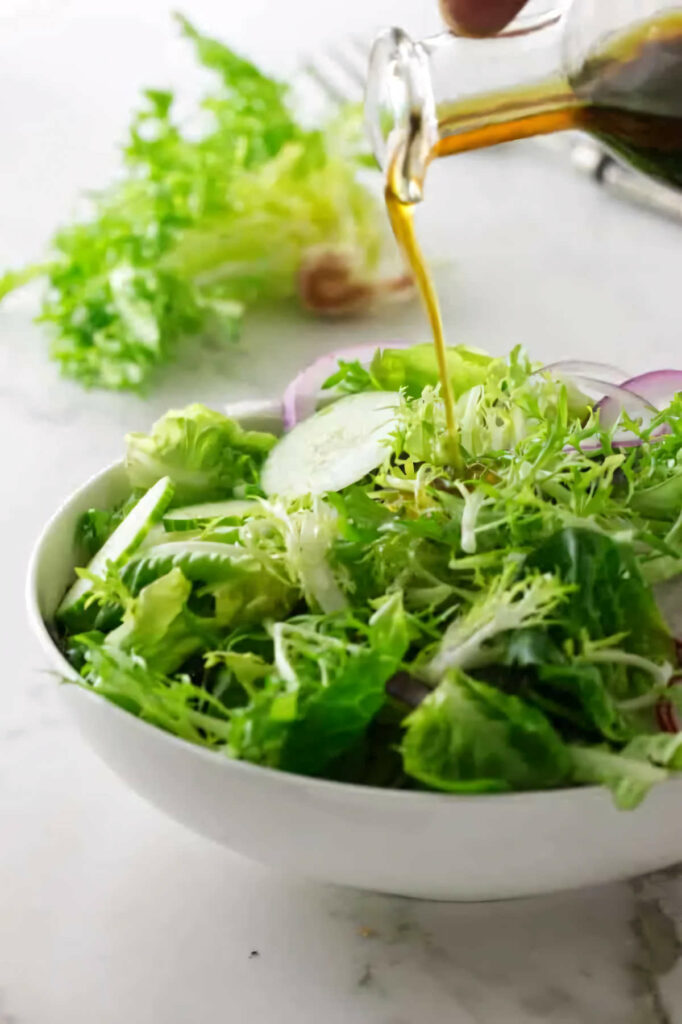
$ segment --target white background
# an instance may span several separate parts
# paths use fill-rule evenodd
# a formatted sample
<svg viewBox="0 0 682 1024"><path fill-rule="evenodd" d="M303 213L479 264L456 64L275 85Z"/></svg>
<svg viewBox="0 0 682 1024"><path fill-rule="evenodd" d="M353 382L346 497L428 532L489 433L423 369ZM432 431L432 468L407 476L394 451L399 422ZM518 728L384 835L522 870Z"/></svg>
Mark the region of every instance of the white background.
<svg viewBox="0 0 682 1024"><path fill-rule="evenodd" d="M3 480L0 514L0 594L5 670L0 678L0 1024L205 1024L215 1021L285 1024L511 1024L540 1021L628 1024L682 1020L675 929L682 898L674 877L504 906L463 907L426 905L339 891L280 877L195 837L142 803L102 767L63 718L57 693L25 624L22 590L28 551L41 524L67 491L120 452L123 431L144 426L171 404L196 400L218 403L260 393L274 394L313 353L353 339L426 336L418 308L404 306L362 323L324 328L312 321L255 316L248 321L241 348L187 354L146 403L136 397L85 393L55 375L41 330L31 323L31 296L13 300L0 309L0 428ZM616 362L631 370L680 362L680 228L615 201L530 143L500 151L457 158L434 170L420 221L439 274L449 338L502 351L521 341L539 358L581 356ZM140 85L180 84L187 95L197 88L191 62L160 0L0 0L0 267L38 257L51 231L75 209L78 191L104 183L116 168L116 149ZM280 74L352 31L363 35L384 24L398 22L418 35L438 25L435 0L290 0L194 0L184 13Z"/></svg>

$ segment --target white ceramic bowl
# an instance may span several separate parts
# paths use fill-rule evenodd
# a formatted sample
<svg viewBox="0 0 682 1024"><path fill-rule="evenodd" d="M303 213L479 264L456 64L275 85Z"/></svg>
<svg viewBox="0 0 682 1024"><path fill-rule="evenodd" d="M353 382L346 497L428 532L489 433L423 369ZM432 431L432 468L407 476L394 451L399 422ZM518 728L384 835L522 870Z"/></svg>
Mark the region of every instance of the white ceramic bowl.
<svg viewBox="0 0 682 1024"><path fill-rule="evenodd" d="M682 858L681 783L673 781L657 787L635 812L617 812L608 793L595 787L506 795L457 796L382 790L306 778L237 762L169 735L77 686L63 685L61 695L85 737L102 759L140 794L183 824L253 859L290 871L334 883L414 897L467 900L513 897L601 883L661 868ZM29 571L27 598L31 621L53 670L64 679L75 675L50 636L49 623L73 573L75 554L73 540L75 523L85 508L113 504L128 493L121 462L100 472L69 497L48 523L35 547ZM245 424L255 429L273 429L277 423L277 407L252 404L235 409Z"/></svg>

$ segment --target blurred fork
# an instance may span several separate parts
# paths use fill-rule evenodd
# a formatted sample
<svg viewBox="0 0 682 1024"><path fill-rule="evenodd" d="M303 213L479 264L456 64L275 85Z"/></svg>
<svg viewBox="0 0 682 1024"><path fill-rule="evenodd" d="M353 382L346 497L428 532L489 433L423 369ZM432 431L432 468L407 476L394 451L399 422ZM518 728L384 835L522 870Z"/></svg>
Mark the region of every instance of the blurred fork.
<svg viewBox="0 0 682 1024"><path fill-rule="evenodd" d="M574 168L613 195L682 223L682 194L626 168L595 142L587 137L570 133L565 136L559 135L537 137L534 142L546 150L567 157ZM322 92L327 99L337 105L363 100L370 45L367 39L353 34L302 64L301 70Z"/></svg>

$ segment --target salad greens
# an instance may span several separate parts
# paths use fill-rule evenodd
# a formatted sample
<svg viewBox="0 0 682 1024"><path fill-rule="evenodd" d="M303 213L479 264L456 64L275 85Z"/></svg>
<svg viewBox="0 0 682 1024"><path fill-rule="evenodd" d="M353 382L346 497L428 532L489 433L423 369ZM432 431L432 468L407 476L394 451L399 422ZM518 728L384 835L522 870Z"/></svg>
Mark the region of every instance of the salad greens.
<svg viewBox="0 0 682 1024"><path fill-rule="evenodd" d="M126 460L132 495L118 510L89 509L78 527L85 560L77 608L64 604L56 622L63 649L87 686L150 723L229 757L304 774L364 784L459 793L534 790L597 783L609 787L619 807L634 807L653 784L682 769L682 736L675 711L682 708L678 646L658 606L652 583L678 574L682 565L682 399L679 395L646 425L626 419L639 443L623 448L579 389L535 368L519 349L503 360L460 348L449 353L466 467L460 476L448 465L443 408L428 351L418 347L378 352L368 369L344 363L333 381L342 396L278 441L198 405L169 413L146 435L129 435ZM374 392L365 409L370 424L380 408L393 424L379 445L362 422L363 406L343 390ZM328 478L331 451L344 467L337 489L317 485ZM286 481L288 497L271 482Z"/></svg>
<svg viewBox="0 0 682 1024"><path fill-rule="evenodd" d="M195 404L177 413L169 413L156 423L149 435L133 433L127 436L126 467L132 487L146 490L162 477L170 476L174 484L173 504L188 505L195 501L208 501L245 493L250 485L257 485L261 466L265 456L276 440L272 435L243 429L235 422L199 404Z"/></svg>
<svg viewBox="0 0 682 1024"><path fill-rule="evenodd" d="M368 368L363 367L358 361L339 361L339 368L324 384L325 388L336 387L345 392L376 390L404 391L409 397L418 398L426 386L436 386L439 380L437 360L434 345L430 342L403 349L377 349ZM505 375L505 365L503 360L493 357L482 351L461 345L446 348L446 359L451 378L454 396L458 397L475 386Z"/></svg>
<svg viewBox="0 0 682 1024"><path fill-rule="evenodd" d="M214 83L192 118L180 117L170 90L146 89L123 150L124 174L106 190L91 198L88 216L54 235L51 255L38 265L0 275L0 298L34 277L46 278L48 287L39 319L52 327L52 354L64 374L87 386L134 390L148 383L155 369L171 360L181 339L200 334L236 338L246 308L256 303L300 296L305 305L323 313L328 309L324 281L332 271L337 292L339 271L355 303L360 292L370 301L383 238L382 219L373 196L359 180L361 127L359 112L348 107L322 129L303 128L292 111L286 86L270 78L222 44L199 33L185 18L178 19L182 33L194 46L198 62L213 74ZM343 308L344 294L337 294L332 312Z"/></svg>

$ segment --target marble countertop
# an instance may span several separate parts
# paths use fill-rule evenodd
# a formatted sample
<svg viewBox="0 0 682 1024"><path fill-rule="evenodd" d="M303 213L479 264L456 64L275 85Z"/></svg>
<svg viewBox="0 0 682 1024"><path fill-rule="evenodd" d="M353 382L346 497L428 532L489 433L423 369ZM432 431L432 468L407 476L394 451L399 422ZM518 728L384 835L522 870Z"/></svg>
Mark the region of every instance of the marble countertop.
<svg viewBox="0 0 682 1024"><path fill-rule="evenodd" d="M195 400L217 403L276 392L314 354L355 338L425 337L419 309L401 306L355 326L260 316L249 319L241 346L186 353L146 402L131 396L85 393L55 375L41 330L31 322L33 298L22 295L0 309L0 404L4 489L0 515L1 608L5 649L0 730L0 1024L207 1024L214 1021L261 1024L515 1024L674 1024L682 1021L682 875L674 871L596 890L503 904L469 905L426 904L336 889L278 875L199 839L146 805L110 774L75 734L25 620L22 592L27 558L38 529L59 500L90 473L119 454L124 430L144 427L170 405ZM420 221L438 270L449 338L501 351L520 341L539 358L583 357L618 362L628 370L679 363L680 228L613 200L530 143L457 159L435 169ZM87 3L83 0L5 0L0 41L0 95L4 117L0 165L0 267L33 258L54 226L68 215L79 189L105 179L114 164L114 148L138 86L190 75L189 64L174 41L162 0ZM410 0L348 0L342 5L252 0L236 19L228 4L194 0L188 13L276 69L287 70L299 55L342 33L396 20L419 33L436 23L435 0L416 16Z"/></svg>

